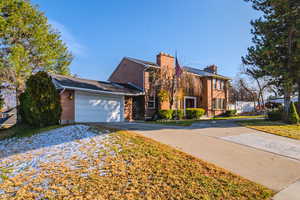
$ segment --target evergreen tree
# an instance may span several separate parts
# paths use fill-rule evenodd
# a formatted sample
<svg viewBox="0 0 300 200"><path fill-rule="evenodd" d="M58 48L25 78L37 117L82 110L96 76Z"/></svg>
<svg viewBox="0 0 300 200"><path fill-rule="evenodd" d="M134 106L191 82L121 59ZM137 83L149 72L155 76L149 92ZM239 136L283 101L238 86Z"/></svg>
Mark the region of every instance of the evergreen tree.
<svg viewBox="0 0 300 200"><path fill-rule="evenodd" d="M263 16L258 19L251 22L254 45L248 49L248 54L242 58L244 64L248 65L251 68L255 68L266 76L272 77L270 81L276 81L279 86L281 87L285 97L285 118L286 120L289 112L290 98L293 92L293 86L300 78L300 64L299 66L300 58L300 0L244 0L247 2L251 2L254 9L263 12Z"/></svg>
<svg viewBox="0 0 300 200"><path fill-rule="evenodd" d="M18 95L24 90L25 80L34 72L42 70L55 73L64 74L69 74L69 69L68 67L72 60L72 56L65 45L60 38L60 34L48 24L47 19L43 13L39 11L37 7L32 5L29 0L2 0L0 3L0 77L2 81L9 82L16 86Z"/></svg>
<svg viewBox="0 0 300 200"><path fill-rule="evenodd" d="M23 121L28 124L33 126L40 127L57 124L59 123L61 112L62 110L60 102L60 96L52 82L51 77L45 72L39 72L30 77L26 82L26 89L24 93L20 97L20 113Z"/></svg>

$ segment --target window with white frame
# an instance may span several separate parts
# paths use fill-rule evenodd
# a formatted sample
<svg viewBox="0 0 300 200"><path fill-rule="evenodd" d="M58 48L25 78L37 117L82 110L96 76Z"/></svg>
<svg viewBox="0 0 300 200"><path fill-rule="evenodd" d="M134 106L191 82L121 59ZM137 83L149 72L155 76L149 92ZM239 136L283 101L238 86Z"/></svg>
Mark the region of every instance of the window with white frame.
<svg viewBox="0 0 300 200"><path fill-rule="evenodd" d="M224 109L225 106L224 105L225 102L224 99L218 98L214 98L212 103L213 105L212 104L213 109L220 109L220 110Z"/></svg>
<svg viewBox="0 0 300 200"><path fill-rule="evenodd" d="M217 80L215 79L213 79L213 88L216 89L217 89Z"/></svg>
<svg viewBox="0 0 300 200"><path fill-rule="evenodd" d="M156 102L155 99L156 101L155 96L149 96L148 103L148 108L151 109L155 109L156 105L155 106Z"/></svg>
<svg viewBox="0 0 300 200"><path fill-rule="evenodd" d="M224 90L224 80L221 80L220 87L221 90Z"/></svg>

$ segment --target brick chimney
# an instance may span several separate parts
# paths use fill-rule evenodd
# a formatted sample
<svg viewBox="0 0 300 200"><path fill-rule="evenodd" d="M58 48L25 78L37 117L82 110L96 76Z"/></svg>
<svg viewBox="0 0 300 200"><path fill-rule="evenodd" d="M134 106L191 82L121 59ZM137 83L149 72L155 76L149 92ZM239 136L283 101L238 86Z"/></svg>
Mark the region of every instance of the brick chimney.
<svg viewBox="0 0 300 200"><path fill-rule="evenodd" d="M157 56L157 64L161 67L173 68L175 67L174 65L174 61L175 61L173 56L170 55L163 52L160 52Z"/></svg>
<svg viewBox="0 0 300 200"><path fill-rule="evenodd" d="M211 73L212 73L216 74L217 72L217 66L215 65L211 65L209 66L205 68L204 67L204 71Z"/></svg>

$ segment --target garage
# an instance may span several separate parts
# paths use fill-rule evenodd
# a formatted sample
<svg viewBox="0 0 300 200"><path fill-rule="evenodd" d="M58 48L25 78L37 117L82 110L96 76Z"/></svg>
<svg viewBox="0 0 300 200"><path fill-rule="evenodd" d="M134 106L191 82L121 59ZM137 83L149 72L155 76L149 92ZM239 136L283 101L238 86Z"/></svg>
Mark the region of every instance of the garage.
<svg viewBox="0 0 300 200"><path fill-rule="evenodd" d="M118 95L95 94L86 92L75 91L75 103L74 101L75 109L75 122L119 122L124 120L124 96Z"/></svg>
<svg viewBox="0 0 300 200"><path fill-rule="evenodd" d="M60 100L62 111L60 121L61 124L65 124L85 122L121 122L125 120L132 120L132 98L138 96L144 96L144 91L129 83L119 83L104 81L91 80L68 76L56 75L51 75L54 84L60 95Z"/></svg>

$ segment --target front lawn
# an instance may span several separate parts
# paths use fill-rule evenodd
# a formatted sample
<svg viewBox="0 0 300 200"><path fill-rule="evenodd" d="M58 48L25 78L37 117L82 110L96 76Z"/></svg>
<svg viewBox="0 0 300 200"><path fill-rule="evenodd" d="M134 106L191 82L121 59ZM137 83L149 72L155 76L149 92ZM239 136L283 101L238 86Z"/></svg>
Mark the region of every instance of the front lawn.
<svg viewBox="0 0 300 200"><path fill-rule="evenodd" d="M199 122L203 122L213 120L225 120L242 119L250 119L263 118L266 116L264 115L252 115L250 116L241 116L223 117L214 117L207 119L203 119L195 120L191 119L175 120L163 120L151 121L147 121L147 123L156 124L166 125L175 126L190 126L194 123Z"/></svg>
<svg viewBox="0 0 300 200"><path fill-rule="evenodd" d="M263 115L255 115L245 116L241 115L239 116L223 117L214 117L211 119L216 120L224 120L239 119L253 119L260 118L264 118L267 116Z"/></svg>
<svg viewBox="0 0 300 200"><path fill-rule="evenodd" d="M0 181L0 198L1 196L1 189L7 191L12 197L12 199L33 199L39 197L43 199L213 199L224 199L228 200L233 199L239 200L244 199L257 199L259 200L270 199L274 193L270 190L260 185L250 181L170 147L131 132L123 131L118 131L109 134L100 146L96 147L97 139L87 138L81 147L76 149L77 155L64 154L73 159L65 160L61 163L54 163L48 162L42 165L42 171L26 171L16 177L7 179L2 184ZM83 160L78 159L83 155L78 152L83 151L85 156ZM81 145L83 141L73 141ZM53 154L53 156L59 156L62 154ZM72 160L74 163L69 165Z"/></svg>
<svg viewBox="0 0 300 200"><path fill-rule="evenodd" d="M286 124L282 122L277 122L266 120L252 120L248 121L243 121L237 122L240 124L249 128L251 128L269 133L278 135L295 139L300 139L300 125L294 125Z"/></svg>
<svg viewBox="0 0 300 200"><path fill-rule="evenodd" d="M147 123L156 124L166 125L173 126L190 126L194 123L200 120L158 120L156 121L146 121Z"/></svg>

